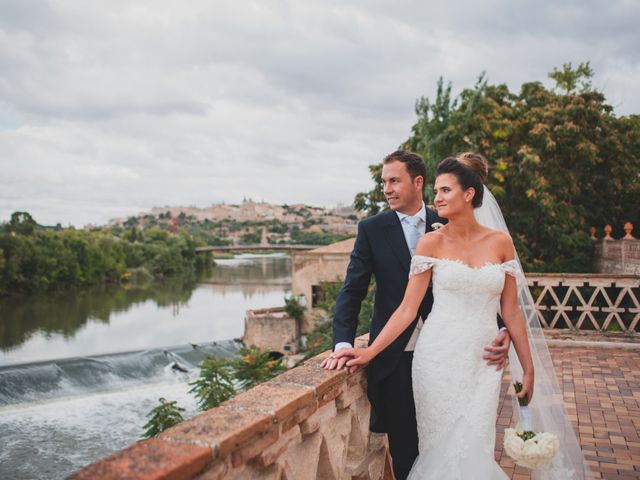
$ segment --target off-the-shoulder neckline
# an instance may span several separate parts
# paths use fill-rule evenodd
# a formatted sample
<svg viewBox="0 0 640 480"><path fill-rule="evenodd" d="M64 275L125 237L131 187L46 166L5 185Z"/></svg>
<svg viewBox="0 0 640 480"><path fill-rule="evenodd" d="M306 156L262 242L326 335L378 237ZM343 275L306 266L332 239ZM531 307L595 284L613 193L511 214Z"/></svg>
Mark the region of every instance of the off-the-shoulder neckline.
<svg viewBox="0 0 640 480"><path fill-rule="evenodd" d="M464 266L468 268L474 270L478 270L490 266L502 266L510 264L515 262L514 259L506 261L501 263L491 262L486 262L482 265L478 266L472 266L460 259L456 259L445 257L433 257L421 255L414 255L414 258L419 257L437 261L446 261L456 263Z"/></svg>

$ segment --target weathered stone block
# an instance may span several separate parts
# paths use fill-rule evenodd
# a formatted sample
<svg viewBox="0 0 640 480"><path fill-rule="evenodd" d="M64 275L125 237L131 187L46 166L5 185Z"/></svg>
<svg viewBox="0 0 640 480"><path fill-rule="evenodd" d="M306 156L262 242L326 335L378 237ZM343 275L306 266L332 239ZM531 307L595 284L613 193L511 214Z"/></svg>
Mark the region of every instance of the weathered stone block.
<svg viewBox="0 0 640 480"><path fill-rule="evenodd" d="M320 448L323 438L320 433L303 436L301 441L293 442L290 445L280 456L277 461L277 464L282 466L284 471L287 473L287 477L291 479L317 479L318 467L320 452Z"/></svg>
<svg viewBox="0 0 640 480"><path fill-rule="evenodd" d="M151 439L138 442L127 448L116 453L73 474L69 478L75 480L114 479L174 480L190 478L202 470L212 459L212 449L195 445L176 444L158 439Z"/></svg>
<svg viewBox="0 0 640 480"><path fill-rule="evenodd" d="M232 465L234 468L244 464L259 454L265 449L276 442L279 437L279 426L274 426L265 434L261 435L244 445L240 447L232 452Z"/></svg>
<svg viewBox="0 0 640 480"><path fill-rule="evenodd" d="M181 443L196 444L210 447L214 452L215 458L223 458L240 445L258 435L265 433L273 424L273 419L271 415L258 413L251 411L242 411L219 407L209 410L175 426L161 433L159 437L163 439Z"/></svg>
<svg viewBox="0 0 640 480"><path fill-rule="evenodd" d="M195 476L196 480L221 480L226 477L231 468L231 457L226 457L225 459L221 459L217 461L212 464L204 471L196 477Z"/></svg>
<svg viewBox="0 0 640 480"><path fill-rule="evenodd" d="M231 409L250 411L272 415L275 421L281 422L299 410L310 405L315 405L315 390L310 386L279 384L275 384L271 382L266 382L238 395L222 404L222 406Z"/></svg>
<svg viewBox="0 0 640 480"><path fill-rule="evenodd" d="M330 403L320 408L312 415L300 424L300 430L303 435L308 435L318 430L323 422L329 422L337 413L336 407L334 403Z"/></svg>
<svg viewBox="0 0 640 480"><path fill-rule="evenodd" d="M344 388L341 392L336 399L336 406L338 410L340 410L348 407L354 402L366 394L361 388L355 388Z"/></svg>
<svg viewBox="0 0 640 480"><path fill-rule="evenodd" d="M352 373L347 379L347 384L348 388L355 387L361 388L365 393L367 389L367 380L366 375L364 370L360 370L360 371Z"/></svg>
<svg viewBox="0 0 640 480"><path fill-rule="evenodd" d="M317 402L313 403L297 411L289 417L284 420L281 425L281 433L286 432L292 428L298 426L301 422L305 420L309 417L316 411L318 407Z"/></svg>
<svg viewBox="0 0 640 480"><path fill-rule="evenodd" d="M335 371L330 371L317 367L307 365L303 365L294 369L287 371L270 381L274 384L290 384L308 386L315 388L316 394L319 399L322 395L333 387L342 383L347 378L347 373L345 370Z"/></svg>
<svg viewBox="0 0 640 480"><path fill-rule="evenodd" d="M334 403L335 399L346 390L346 383L342 382L332 386L332 387L326 390L320 395L319 395L317 400L318 402L318 408L328 403Z"/></svg>
<svg viewBox="0 0 640 480"><path fill-rule="evenodd" d="M297 425L295 427L280 435L279 440L268 447L259 455L251 461L259 466L267 466L275 463L278 459L291 445L299 443L302 441L302 437L300 429Z"/></svg>

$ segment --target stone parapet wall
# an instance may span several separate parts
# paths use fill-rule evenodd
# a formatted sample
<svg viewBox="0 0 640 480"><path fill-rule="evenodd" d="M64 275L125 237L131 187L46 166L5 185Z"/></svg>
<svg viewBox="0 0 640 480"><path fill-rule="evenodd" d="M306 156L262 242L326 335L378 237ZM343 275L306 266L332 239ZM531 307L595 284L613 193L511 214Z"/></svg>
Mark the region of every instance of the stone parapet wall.
<svg viewBox="0 0 640 480"><path fill-rule="evenodd" d="M318 367L326 353L311 359L301 366L290 370L222 404L165 431L157 438L139 442L83 469L70 477L75 480L96 479L170 479L174 480L257 479L289 480L308 479L392 479L386 435L369 433L368 425L370 407L366 395L366 377L362 371L350 375L344 371L327 371ZM366 336L358 339L357 345L366 345Z"/></svg>

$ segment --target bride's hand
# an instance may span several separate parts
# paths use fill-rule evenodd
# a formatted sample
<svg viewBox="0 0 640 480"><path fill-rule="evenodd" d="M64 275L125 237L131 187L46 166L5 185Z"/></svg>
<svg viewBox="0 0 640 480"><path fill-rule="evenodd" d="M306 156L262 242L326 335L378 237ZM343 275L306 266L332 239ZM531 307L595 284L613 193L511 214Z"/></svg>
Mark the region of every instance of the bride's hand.
<svg viewBox="0 0 640 480"><path fill-rule="evenodd" d="M339 359L343 357L353 357L345 363L347 367L351 367L366 366L373 358L370 348L345 348L333 353L330 358Z"/></svg>
<svg viewBox="0 0 640 480"><path fill-rule="evenodd" d="M533 372L529 373L524 373L522 383L523 387L521 391L517 395L518 398L523 398L526 396L530 404L533 398L534 384L534 376Z"/></svg>

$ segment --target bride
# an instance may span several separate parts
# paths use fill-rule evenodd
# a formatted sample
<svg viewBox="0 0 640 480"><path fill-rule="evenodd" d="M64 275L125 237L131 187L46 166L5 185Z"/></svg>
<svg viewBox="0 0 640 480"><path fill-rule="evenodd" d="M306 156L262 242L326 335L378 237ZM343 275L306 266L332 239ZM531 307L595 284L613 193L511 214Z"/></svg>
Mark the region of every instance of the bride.
<svg viewBox="0 0 640 480"><path fill-rule="evenodd" d="M497 332L496 313L500 313L508 330L522 370L522 389L518 396L533 400L536 366L541 365L539 348L533 343L534 358L528 337L530 314L526 322L520 306L518 292L523 298L521 271L509 233L484 226L496 223L491 221L478 222L477 217L485 195L496 202L483 184L488 172L487 160L479 154L463 154L456 158L447 158L437 166L435 186L435 206L439 216L448 219L447 225L422 237L418 243L410 268L410 279L402 302L369 348L342 349L332 354L332 358L351 357L346 366L366 365L410 325L431 281L433 285L434 305L424 324L415 349L412 374L419 440L419 454L409 475L410 479L504 480L509 478L494 460L495 428L502 373L486 365L481 359L484 346L492 341ZM583 478L580 467L574 469L570 458L560 452L558 462L539 478L560 479ZM563 442L573 433L565 418L550 422L542 421L551 416L539 415L535 417L547 431L555 427ZM547 393L549 372L542 372L544 382L542 390ZM558 406L545 401L548 408L557 410Z"/></svg>

